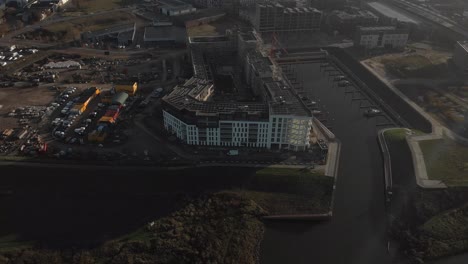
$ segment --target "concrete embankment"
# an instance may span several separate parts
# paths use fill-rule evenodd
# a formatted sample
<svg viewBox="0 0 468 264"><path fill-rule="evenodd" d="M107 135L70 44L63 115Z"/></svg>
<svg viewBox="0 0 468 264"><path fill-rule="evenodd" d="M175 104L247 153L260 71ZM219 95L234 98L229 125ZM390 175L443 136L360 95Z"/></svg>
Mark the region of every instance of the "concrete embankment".
<svg viewBox="0 0 468 264"><path fill-rule="evenodd" d="M419 130L429 134L422 136L408 135L406 139L411 152L415 169L416 183L423 188L446 188L445 184L441 182L428 179L425 163L422 152L419 145L419 141L428 140L440 139L445 136L455 141L460 144L468 145L468 139L464 138L440 123L427 113L419 106L400 91L391 83L378 75L372 68L367 65L362 64L345 51L341 49L333 48L327 48L331 55L337 59L347 67L351 69L356 76L374 93L381 98L385 99L385 103L391 108L391 112L395 112L396 121L403 118L406 122L400 122L400 124L405 124L410 128ZM391 161L383 135L384 131L379 131L379 140L384 160L386 191L388 197L391 192L392 182Z"/></svg>
<svg viewBox="0 0 468 264"><path fill-rule="evenodd" d="M264 217L264 219L269 220L286 220L295 221L299 220L316 221L321 221L330 220L333 215L333 206L335 194L339 163L341 148L341 143L331 131L317 119L314 117L312 126L314 130L317 134L318 138L325 139L328 143L327 163L326 163L324 171L325 176L332 177L334 178L333 186L333 190L332 197L330 203L330 208L327 213L317 214L308 213L300 214L269 215Z"/></svg>
<svg viewBox="0 0 468 264"><path fill-rule="evenodd" d="M400 118L410 125L410 128L418 129L426 133L432 133L432 124L408 102L406 101L399 95L389 88L387 84L382 81L379 77L375 75L357 60L345 51L339 48L327 47L327 51L336 58L354 73L366 86L380 98L385 100L385 103L389 105L392 109L398 115L397 119Z"/></svg>
<svg viewBox="0 0 468 264"><path fill-rule="evenodd" d="M384 163L384 169L385 189L386 199L388 202L391 198L393 185L392 174L391 158L387 144L386 140L385 139L384 133L391 129L383 129L378 132L378 136L379 144L382 154Z"/></svg>

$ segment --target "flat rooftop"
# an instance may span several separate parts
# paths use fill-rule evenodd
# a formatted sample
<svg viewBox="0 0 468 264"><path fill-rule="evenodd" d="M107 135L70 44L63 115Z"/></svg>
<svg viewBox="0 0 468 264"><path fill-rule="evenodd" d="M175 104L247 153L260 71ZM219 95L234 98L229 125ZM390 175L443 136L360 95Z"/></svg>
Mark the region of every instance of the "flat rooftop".
<svg viewBox="0 0 468 264"><path fill-rule="evenodd" d="M265 87L268 91L268 95L270 96L270 100L268 102L272 114L279 115L289 115L306 116L310 116L310 113L306 109L299 97L295 95L291 88L288 84L277 81L271 80L265 83Z"/></svg>
<svg viewBox="0 0 468 264"><path fill-rule="evenodd" d="M187 3L182 1L176 0L159 0L159 2L163 5L173 7L174 7L186 6L191 5Z"/></svg>
<svg viewBox="0 0 468 264"><path fill-rule="evenodd" d="M189 42L192 43L200 43L217 42L230 41L229 37L228 37L224 35L220 36L203 36L193 37L189 37Z"/></svg>
<svg viewBox="0 0 468 264"><path fill-rule="evenodd" d="M134 30L136 24L134 23L124 23L126 24L121 24L117 25L107 28L99 30L93 31L86 31L82 33L84 35L89 38L103 36L118 33L122 33L126 31L130 31Z"/></svg>
<svg viewBox="0 0 468 264"><path fill-rule="evenodd" d="M210 81L196 78L190 78L187 82L180 86L176 86L172 92L164 97L163 98L164 100L180 110L185 109L197 112L197 115L207 115L228 114L232 114L236 112L246 112L251 114L266 113L268 112L268 108L266 104L262 103L242 102L230 102L200 101L195 98L196 96L214 84Z"/></svg>
<svg viewBox="0 0 468 264"><path fill-rule="evenodd" d="M395 18L399 21L404 22L416 24L420 24L420 22L399 11L398 10L383 3L379 2L369 2L368 5L373 8L378 12L388 17Z"/></svg>
<svg viewBox="0 0 468 264"><path fill-rule="evenodd" d="M144 36L144 41L148 41L169 40L180 39L185 38L185 29L180 27L172 26L148 26L150 27L145 27Z"/></svg>
<svg viewBox="0 0 468 264"><path fill-rule="evenodd" d="M381 31L388 30L386 31L394 30L397 28L393 26L376 26L374 27L359 27L360 30L365 31Z"/></svg>
<svg viewBox="0 0 468 264"><path fill-rule="evenodd" d="M283 12L287 14L291 14L308 13L323 13L317 9L310 7L296 7L294 8L285 8Z"/></svg>

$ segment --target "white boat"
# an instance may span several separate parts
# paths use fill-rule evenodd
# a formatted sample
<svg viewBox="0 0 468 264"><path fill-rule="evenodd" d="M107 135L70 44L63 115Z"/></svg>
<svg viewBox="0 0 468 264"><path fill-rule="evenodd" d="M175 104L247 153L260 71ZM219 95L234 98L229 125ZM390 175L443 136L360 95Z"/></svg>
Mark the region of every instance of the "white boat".
<svg viewBox="0 0 468 264"><path fill-rule="evenodd" d="M371 108L367 109L364 113L365 116L367 117L371 117L376 116L382 113L382 111L376 108Z"/></svg>

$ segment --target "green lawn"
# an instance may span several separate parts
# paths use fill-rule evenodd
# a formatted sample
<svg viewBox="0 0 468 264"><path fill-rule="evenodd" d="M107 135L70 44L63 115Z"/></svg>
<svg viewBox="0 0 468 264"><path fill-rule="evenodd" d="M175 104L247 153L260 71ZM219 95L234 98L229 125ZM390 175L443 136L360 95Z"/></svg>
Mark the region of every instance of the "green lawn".
<svg viewBox="0 0 468 264"><path fill-rule="evenodd" d="M406 129L398 128L396 129L394 129L388 130L384 132L384 136L387 141L392 141L396 142L405 140L407 133Z"/></svg>
<svg viewBox="0 0 468 264"><path fill-rule="evenodd" d="M0 161L26 161L31 159L31 157L19 156L0 156Z"/></svg>
<svg viewBox="0 0 468 264"><path fill-rule="evenodd" d="M120 0L78 0L79 4L79 8L85 10L89 12L93 12L109 10L117 8L119 8L122 1Z"/></svg>
<svg viewBox="0 0 468 264"><path fill-rule="evenodd" d="M448 139L442 139L438 140L433 140L423 141L419 143L424 156L428 175L429 178L435 180L442 180L447 186L468 186L468 147L460 145Z"/></svg>
<svg viewBox="0 0 468 264"><path fill-rule="evenodd" d="M217 35L219 34L214 26L208 24L204 24L199 26L193 27L187 29L188 36L194 37L195 36L210 36Z"/></svg>
<svg viewBox="0 0 468 264"><path fill-rule="evenodd" d="M43 29L50 33L55 34L57 39L65 41L70 40L79 39L82 32L89 31L94 31L103 29L111 27L120 24L130 23L132 18L131 14L121 11L117 11L109 13L85 18L78 18L58 23L56 23L45 26Z"/></svg>
<svg viewBox="0 0 468 264"><path fill-rule="evenodd" d="M276 168L268 167L257 171L254 177L240 190L232 190L243 196L256 202L271 215L286 214L309 214L326 213L330 210L334 179L333 177L324 176L322 172L310 171L310 170L290 168Z"/></svg>
<svg viewBox="0 0 468 264"><path fill-rule="evenodd" d="M12 235L8 235L0 237L0 253L5 252L7 252L13 250L18 250L31 247L34 243L27 241L22 241L17 235L11 234Z"/></svg>
<svg viewBox="0 0 468 264"><path fill-rule="evenodd" d="M295 194L287 193L267 192L244 190L234 190L234 192L245 198L255 201L261 208L265 210L271 215L298 214L319 214L328 213L330 209L330 195L321 192L314 195Z"/></svg>
<svg viewBox="0 0 468 264"><path fill-rule="evenodd" d="M398 77L405 78L434 77L442 77L447 75L448 71L447 65L445 62L441 63L440 62L435 64L431 62L431 60L421 55L409 55L411 56L406 56L394 58L385 58L381 60L387 70L394 75Z"/></svg>

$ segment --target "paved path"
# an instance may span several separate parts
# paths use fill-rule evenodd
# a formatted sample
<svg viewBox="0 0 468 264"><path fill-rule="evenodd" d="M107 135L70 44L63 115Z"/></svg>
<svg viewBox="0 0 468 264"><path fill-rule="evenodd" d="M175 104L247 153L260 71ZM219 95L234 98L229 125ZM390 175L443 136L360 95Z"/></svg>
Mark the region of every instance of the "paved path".
<svg viewBox="0 0 468 264"><path fill-rule="evenodd" d="M365 63L360 63L365 67L383 82L393 91L402 98L432 124L432 133L427 135L419 136L408 135L406 138L412 155L414 166L417 185L423 188L433 189L436 188L448 188L443 182L436 180L430 180L428 177L423 154L419 144L420 141L441 139L446 136L457 142L464 144L468 144L468 140L460 136L441 124L405 95L386 79L381 77L374 69ZM380 132L384 133L385 130Z"/></svg>
<svg viewBox="0 0 468 264"><path fill-rule="evenodd" d="M429 134L430 135L418 136L407 136L406 139L412 154L416 179L416 182L420 187L429 189L433 189L448 188L442 181L438 180L430 180L427 173L427 168L425 162L423 153L420 147L419 142L427 140L433 140L442 138L437 135Z"/></svg>
<svg viewBox="0 0 468 264"><path fill-rule="evenodd" d="M134 9L127 7L125 8L115 9L76 17L63 17L55 19L54 15L48 19L39 22L33 25L29 25L17 30L15 30L9 33L4 35L0 40L0 46L9 46L15 44L15 45L34 46L45 48L48 47L54 47L57 43L52 44L48 43L40 42L41 41L27 40L15 39L13 37L27 32L32 31L51 24L57 23L79 19L82 19L87 17L98 16L105 14L116 12L125 11L130 11Z"/></svg>
<svg viewBox="0 0 468 264"><path fill-rule="evenodd" d="M432 135L440 137L446 136L455 141L459 143L464 145L468 145L468 139L460 136L442 124L426 112L418 105L409 98L398 89L390 82L386 79L381 76L371 67L366 64L361 62L361 64L365 67L383 82L395 93L418 112L431 123L432 127Z"/></svg>

